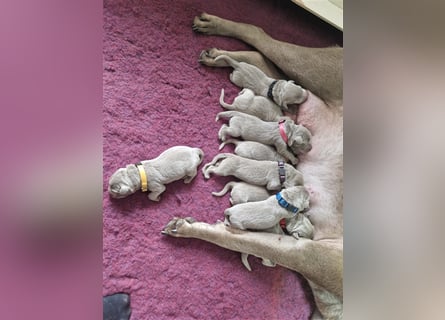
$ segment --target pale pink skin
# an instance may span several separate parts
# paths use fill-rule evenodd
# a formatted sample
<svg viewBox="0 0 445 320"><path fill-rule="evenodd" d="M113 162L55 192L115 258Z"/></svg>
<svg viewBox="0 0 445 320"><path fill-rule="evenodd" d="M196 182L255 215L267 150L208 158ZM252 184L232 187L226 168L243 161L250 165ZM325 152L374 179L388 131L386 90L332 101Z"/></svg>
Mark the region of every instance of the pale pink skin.
<svg viewBox="0 0 445 320"><path fill-rule="evenodd" d="M300 161L297 167L303 174L305 181L305 186L310 190L311 196L311 209L308 215L315 227L314 240L320 239L316 236L326 238L327 235L337 236L342 234L342 221L333 216L342 216L342 185L338 186L338 180L342 178L342 154L343 124L342 107L330 108L325 102L308 90L308 99L298 107L297 113L292 115L288 114L296 123L303 125L311 131L312 135L312 150L306 154L298 156ZM332 212L332 208L337 208L338 212ZM326 216L332 216L332 219L326 219ZM333 192L332 188L336 188L336 192ZM332 182L326 182L326 176L327 180ZM324 182L320 181L322 177Z"/></svg>

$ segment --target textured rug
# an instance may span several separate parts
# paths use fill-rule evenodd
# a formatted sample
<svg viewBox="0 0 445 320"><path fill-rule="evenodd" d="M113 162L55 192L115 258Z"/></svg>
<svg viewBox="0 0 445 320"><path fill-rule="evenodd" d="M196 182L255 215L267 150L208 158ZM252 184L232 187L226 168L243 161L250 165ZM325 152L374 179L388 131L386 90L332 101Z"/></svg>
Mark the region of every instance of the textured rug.
<svg viewBox="0 0 445 320"><path fill-rule="evenodd" d="M178 239L161 236L160 231L173 216L192 216L199 220L211 223L222 218L223 210L229 206L228 195L222 198L212 197L211 191L220 190L230 178L213 177L206 182L200 171L192 183L187 185L180 181L169 184L159 203L148 200L147 195L140 192L121 200L110 199L107 192L107 183L110 176L117 168L146 159L154 158L166 149L175 145L185 145L202 148L205 154L204 163L209 162L218 152L219 143L217 133L221 124L214 121L216 113L222 110L218 102L221 89L225 89L227 102L231 102L240 90L229 82L230 68L211 68L200 65L197 60L201 50L214 47L230 50L249 50L248 46L234 39L195 34L191 29L193 17L204 11L230 19L258 25L277 39L307 46L320 47L337 44L342 45L342 34L289 1L253 0L208 1L104 0L103 147L103 296L121 292L131 296L132 319L308 319L313 307L311 293L305 280L297 274L281 267L269 268L262 265L259 259L250 257L252 272L247 271L241 263L240 254L194 239Z"/></svg>

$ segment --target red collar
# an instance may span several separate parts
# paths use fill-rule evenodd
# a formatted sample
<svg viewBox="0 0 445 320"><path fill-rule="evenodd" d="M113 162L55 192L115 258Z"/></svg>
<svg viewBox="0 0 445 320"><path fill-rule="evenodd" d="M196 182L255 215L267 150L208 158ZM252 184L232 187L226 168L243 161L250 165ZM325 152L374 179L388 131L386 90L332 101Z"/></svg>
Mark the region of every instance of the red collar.
<svg viewBox="0 0 445 320"><path fill-rule="evenodd" d="M284 124L285 120L280 120L279 123L279 128L280 134L282 138L287 145L288 142L288 138L285 131Z"/></svg>

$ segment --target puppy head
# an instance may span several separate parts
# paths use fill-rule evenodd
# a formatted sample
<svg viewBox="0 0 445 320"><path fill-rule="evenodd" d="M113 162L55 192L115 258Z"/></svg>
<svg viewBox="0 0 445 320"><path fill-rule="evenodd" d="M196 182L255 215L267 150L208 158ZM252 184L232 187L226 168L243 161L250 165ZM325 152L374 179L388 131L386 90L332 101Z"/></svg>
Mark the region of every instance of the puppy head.
<svg viewBox="0 0 445 320"><path fill-rule="evenodd" d="M311 141L312 136L309 130L305 127L301 125L297 125L291 120L286 120L285 125L286 133L288 137L288 141L287 143L290 148L295 155L302 154L309 152L312 148Z"/></svg>
<svg viewBox="0 0 445 320"><path fill-rule="evenodd" d="M282 190L281 193L284 199L291 204L296 207L299 208L299 212L304 212L308 210L309 209L310 201L310 195L307 189L303 186L296 186L285 189Z"/></svg>
<svg viewBox="0 0 445 320"><path fill-rule="evenodd" d="M293 236L298 239L299 238L313 239L314 229L314 227L308 218L302 214L298 214L297 217L293 217L288 219L286 219L286 230Z"/></svg>
<svg viewBox="0 0 445 320"><path fill-rule="evenodd" d="M293 104L300 104L306 100L308 96L307 91L300 86L296 85L294 81L286 81L280 87L278 100L280 101L280 105L286 110Z"/></svg>
<svg viewBox="0 0 445 320"><path fill-rule="evenodd" d="M108 190L111 196L111 197L120 199L126 197L131 194L135 193L138 189L138 182L137 175L139 174L135 165L127 165L127 167L118 169L109 179L109 185Z"/></svg>

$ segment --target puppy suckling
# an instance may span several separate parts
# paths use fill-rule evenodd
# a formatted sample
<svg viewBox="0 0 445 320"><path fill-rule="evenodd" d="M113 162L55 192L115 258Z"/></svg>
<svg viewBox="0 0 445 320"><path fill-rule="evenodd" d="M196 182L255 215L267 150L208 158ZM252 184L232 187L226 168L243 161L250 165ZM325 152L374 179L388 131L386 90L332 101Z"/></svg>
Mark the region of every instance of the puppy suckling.
<svg viewBox="0 0 445 320"><path fill-rule="evenodd" d="M164 151L157 158L142 161L138 164L129 164L124 168L120 168L110 177L108 190L112 198L123 198L132 194L141 189L143 191L149 191L148 198L153 201L160 201L160 196L166 189L165 185L177 180L184 179L184 183L190 183L197 174L197 168L202 161L204 154L201 149L184 146L175 146ZM147 186L144 189L144 180Z"/></svg>
<svg viewBox="0 0 445 320"><path fill-rule="evenodd" d="M282 161L287 162L287 159L282 156L276 151L274 147L263 144L258 142L252 141L244 141L233 139L228 139L219 145L219 150L222 150L226 144L234 144L235 146L234 153L242 157L257 160Z"/></svg>
<svg viewBox="0 0 445 320"><path fill-rule="evenodd" d="M278 161L259 161L245 158L229 153L220 153L215 156L211 162L206 164L202 169L203 174L206 179L209 179L211 174L215 174L221 176L234 176L243 181L255 185L264 186L269 190L280 190L283 188L288 188L294 186L299 186L304 184L303 175L291 165L286 163L282 167L284 172L284 176L280 177L280 169Z"/></svg>
<svg viewBox="0 0 445 320"><path fill-rule="evenodd" d="M227 183L221 191L211 193L215 196L223 196L231 189L230 198L230 203L233 205L250 202L261 201L268 199L271 195L265 188L243 182L238 182L232 181ZM287 219L285 219L286 231L297 239L302 238L312 239L313 235L313 226L307 217L303 214L298 214ZM284 234L280 223L271 228L260 231L279 234ZM252 271L248 260L248 253L241 253L241 259L244 266L250 271ZM272 261L270 259L262 258L262 264L273 268L276 264Z"/></svg>
<svg viewBox="0 0 445 320"><path fill-rule="evenodd" d="M311 140L312 136L309 130L303 126L295 124L292 120L288 119L278 122L266 122L261 120L254 116L240 112L234 111L225 111L217 114L216 120L223 118L229 119L228 125L224 123L221 127L218 134L220 140L225 141L227 136L236 137L240 137L248 141L255 141L263 144L275 146L278 153L295 165L299 162L295 155L303 154L308 152L312 149ZM288 146L292 151L291 153L288 149Z"/></svg>
<svg viewBox="0 0 445 320"><path fill-rule="evenodd" d="M254 230L264 230L276 226L282 218L290 218L301 212L306 211L309 207L310 198L309 193L304 186L295 186L283 190L276 195L272 195L267 200L239 204L226 209L224 213L225 219L225 224L232 227L243 230L249 229Z"/></svg>
<svg viewBox="0 0 445 320"><path fill-rule="evenodd" d="M228 110L238 111L249 114L255 116L264 121L278 121L284 116L282 111L280 107L271 100L263 96L257 95L250 89L244 88L240 92L231 105L224 102L224 89L221 90L221 94L219 102L221 106Z"/></svg>
<svg viewBox="0 0 445 320"><path fill-rule="evenodd" d="M217 192L212 192L212 195L220 197L226 194L231 189L230 198L229 200L232 206L241 203L265 200L270 196L269 192L263 187L246 183L241 181L239 182L232 181L227 183L221 191Z"/></svg>
<svg viewBox="0 0 445 320"><path fill-rule="evenodd" d="M310 221L305 215L301 213L294 216L290 218L285 219L286 230L288 234L298 239L302 238L309 239L313 239L314 227ZM274 227L263 230L260 232L265 232L279 234L285 234L280 224L275 225ZM241 260L244 266L250 271L252 270L248 261L249 254L241 252ZM276 263L269 259L262 257L257 257L262 259L262 264L269 267L275 267Z"/></svg>
<svg viewBox="0 0 445 320"><path fill-rule="evenodd" d="M221 55L215 58L215 63L220 60L224 60L234 69L230 76L230 80L236 85L242 88L247 88L252 90L256 94L270 99L286 110L292 105L296 104L300 104L306 100L308 95L307 91L300 86L296 85L294 81L278 80L269 77L256 66L243 62L239 62L226 55Z"/></svg>

